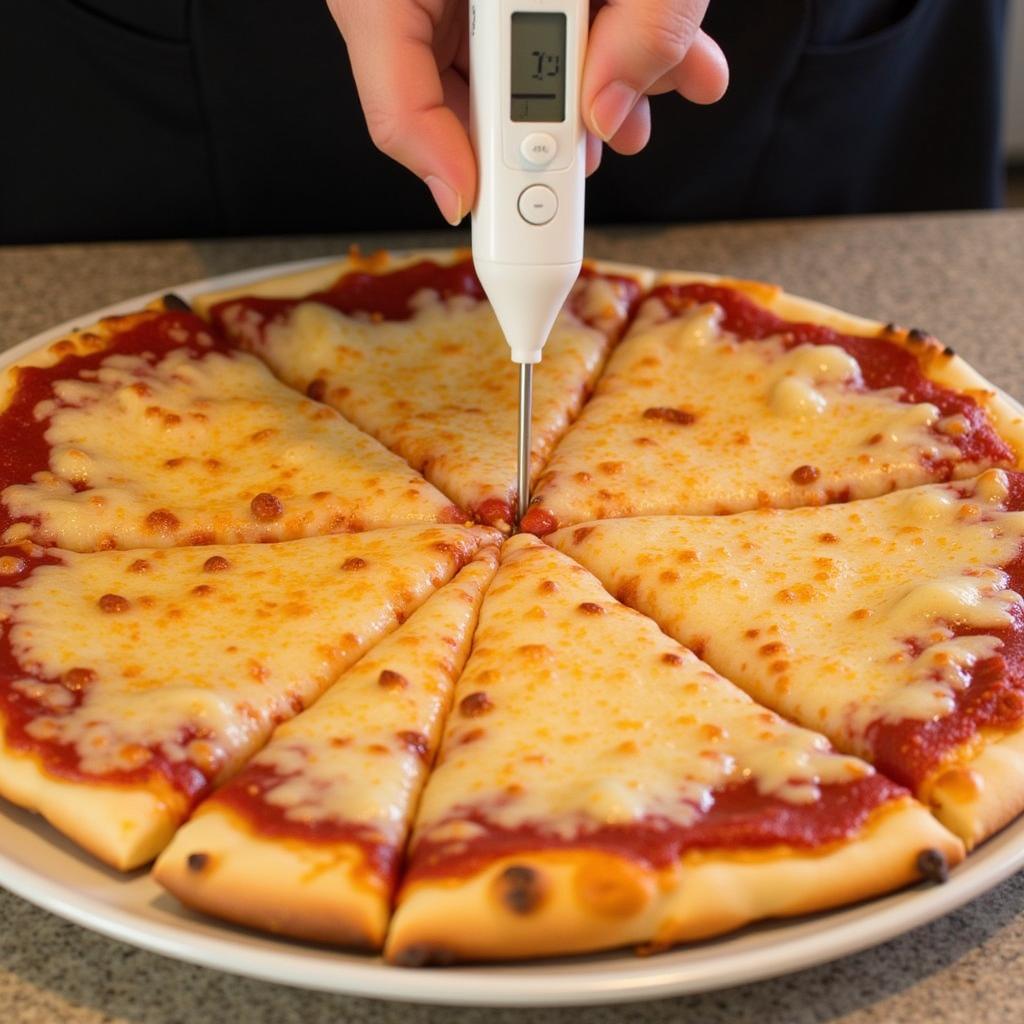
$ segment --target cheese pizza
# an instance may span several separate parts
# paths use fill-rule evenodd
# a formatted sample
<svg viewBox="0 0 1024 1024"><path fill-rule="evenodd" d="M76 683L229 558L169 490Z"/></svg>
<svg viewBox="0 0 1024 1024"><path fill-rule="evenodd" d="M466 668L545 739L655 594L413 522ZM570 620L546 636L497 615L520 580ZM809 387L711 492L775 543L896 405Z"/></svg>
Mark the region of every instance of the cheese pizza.
<svg viewBox="0 0 1024 1024"><path fill-rule="evenodd" d="M39 356L14 364L0 378L0 536L9 543L25 539L76 551L285 539L417 522L464 522L467 516L407 465L334 411L283 386L258 359L217 339L198 316L173 306L107 320L54 343Z"/></svg>
<svg viewBox="0 0 1024 1024"><path fill-rule="evenodd" d="M1024 414L947 348L926 334L849 316L765 285L695 275L662 277L643 305L627 337L613 355L591 401L563 439L539 479L524 528L540 534L585 520L653 514L721 514L762 507L783 508L857 499L935 480L970 477L991 466L1013 467L1024 464Z"/></svg>
<svg viewBox="0 0 1024 1024"><path fill-rule="evenodd" d="M459 682L437 766L423 794L408 866L385 949L391 962L412 965L576 952L633 944L652 950L725 931L754 919L806 912L881 892L918 879L929 864L958 862L963 848L907 791L855 758L836 754L819 734L795 727L750 699L643 617L616 602L588 572L534 538L521 535L505 543L498 573L484 602L473 653Z"/></svg>
<svg viewBox="0 0 1024 1024"><path fill-rule="evenodd" d="M436 526L399 528L273 544L159 549L83 554L19 545L0 548L0 795L36 811L103 860L121 869L144 864L162 849L196 802L255 754L275 725L309 705L339 674L452 576L490 535L478 528Z"/></svg>
<svg viewBox="0 0 1024 1024"><path fill-rule="evenodd" d="M516 498L516 452L509 440L516 432L518 392L505 341L466 254L457 252L449 258L391 260L381 257L359 258L230 293L204 297L199 306L233 339L263 357L285 382L334 407L401 456L462 507L469 509L480 521L509 530ZM585 400L648 275L632 268L587 266L556 323L534 377L532 471L536 473Z"/></svg>
<svg viewBox="0 0 1024 1024"><path fill-rule="evenodd" d="M1024 810L1024 413L931 335L849 316L760 283L589 262L560 315L535 377L531 508L514 538L517 373L466 252L361 255L199 297L193 310L173 296L65 336L0 371L0 796L37 812L104 863L128 870L158 857L154 876L187 906L276 934L376 951L402 966L568 954L631 946L650 952L766 919L830 908L919 881L942 881L964 854Z"/></svg>
<svg viewBox="0 0 1024 1024"><path fill-rule="evenodd" d="M973 481L925 486L874 499L816 509L759 511L724 517L655 517L604 521L561 530L549 542L589 567L618 597L649 615L759 701L807 727L822 730L839 748L866 758L888 776L914 790L969 845L977 844L1024 808L1024 474L990 470Z"/></svg>
<svg viewBox="0 0 1024 1024"><path fill-rule="evenodd" d="M204 802L155 863L154 877L189 905L243 923L299 938L378 950L382 946L409 824L422 784L432 762L454 683L467 657L480 603L496 566L497 548L487 546L448 584L336 681L314 706L277 729L272 740L233 780Z"/></svg>

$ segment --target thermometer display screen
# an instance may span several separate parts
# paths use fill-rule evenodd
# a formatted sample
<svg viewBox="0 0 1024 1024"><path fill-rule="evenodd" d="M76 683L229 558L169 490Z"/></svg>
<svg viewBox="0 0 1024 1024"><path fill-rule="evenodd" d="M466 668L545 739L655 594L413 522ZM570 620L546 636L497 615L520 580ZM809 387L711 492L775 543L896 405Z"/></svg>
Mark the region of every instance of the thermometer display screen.
<svg viewBox="0 0 1024 1024"><path fill-rule="evenodd" d="M540 12L516 12L511 16L511 121L516 122L561 122L565 120L566 52L567 20L565 14Z"/></svg>

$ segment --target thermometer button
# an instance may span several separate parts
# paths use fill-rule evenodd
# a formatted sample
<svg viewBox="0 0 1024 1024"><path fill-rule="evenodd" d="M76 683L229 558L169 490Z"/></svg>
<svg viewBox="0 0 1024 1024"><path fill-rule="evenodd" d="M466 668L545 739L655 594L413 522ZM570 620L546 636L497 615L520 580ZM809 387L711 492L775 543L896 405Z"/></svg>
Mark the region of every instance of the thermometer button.
<svg viewBox="0 0 1024 1024"><path fill-rule="evenodd" d="M526 136L521 143L520 150L523 159L533 167L546 167L555 157L557 150L557 144L555 138L549 134L541 132L534 132Z"/></svg>
<svg viewBox="0 0 1024 1024"><path fill-rule="evenodd" d="M520 194L518 202L518 209L522 218L530 224L539 226L549 223L554 217L557 211L558 205L557 197L553 190L544 185L536 184L528 187Z"/></svg>

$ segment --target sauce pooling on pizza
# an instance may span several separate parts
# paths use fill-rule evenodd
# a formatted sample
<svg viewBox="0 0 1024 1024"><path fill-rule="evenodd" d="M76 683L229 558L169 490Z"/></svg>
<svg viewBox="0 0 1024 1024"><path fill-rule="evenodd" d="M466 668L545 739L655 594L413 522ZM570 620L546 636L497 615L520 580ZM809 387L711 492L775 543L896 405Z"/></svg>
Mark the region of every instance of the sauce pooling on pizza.
<svg viewBox="0 0 1024 1024"><path fill-rule="evenodd" d="M385 321L398 322L410 319L422 308L424 293L429 293L446 305L454 298L484 303L486 296L469 258L446 264L424 259L397 269L353 270L344 273L328 288L295 298L237 297L213 305L210 310L210 318L217 327L230 333L242 309L253 315L246 318L264 324L283 318L300 303L311 302L330 307L347 316L361 316L377 322ZM594 325L602 321L607 312L584 285L600 278L625 296L628 309L640 298L640 282L625 276L598 273L591 265L585 265L581 271L582 286L577 286L569 300L569 309L584 322Z"/></svg>
<svg viewBox="0 0 1024 1024"><path fill-rule="evenodd" d="M427 261L369 274L361 270L343 274L331 288L305 296L281 298L235 297L213 303L209 311L214 322L246 348L258 353L291 386L333 407L400 456L480 521L511 530L516 483L515 450L506 440L516 432L518 387L507 346L491 307L483 298L468 260L449 265ZM532 464L536 472L580 409L641 290L641 280L587 266L557 320L534 379Z"/></svg>

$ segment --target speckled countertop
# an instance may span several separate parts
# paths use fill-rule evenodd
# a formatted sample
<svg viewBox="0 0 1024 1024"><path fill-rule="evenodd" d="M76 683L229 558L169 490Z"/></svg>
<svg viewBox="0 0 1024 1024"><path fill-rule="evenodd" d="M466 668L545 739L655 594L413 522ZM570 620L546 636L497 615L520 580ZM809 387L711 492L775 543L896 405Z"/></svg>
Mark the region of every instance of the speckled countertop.
<svg viewBox="0 0 1024 1024"><path fill-rule="evenodd" d="M564 1010L500 1011L414 1006L305 992L178 963L87 932L0 890L0 1022L4 1024L76 1024L223 1021L276 1024L336 1022L451 1024L529 1020L549 1024L676 1021L781 1024L956 1021L978 1024L1024 1020L1024 872L949 916L870 951L791 976L713 993L652 1003ZM667 267L698 269L777 281L788 289L863 315L925 328L955 347L984 374L1018 397L1024 397L1024 211L601 231L589 236L590 255ZM466 237L448 233L425 236L250 240L0 248L0 349L88 310L150 290L245 267L339 252L355 241L365 246L449 245Z"/></svg>

